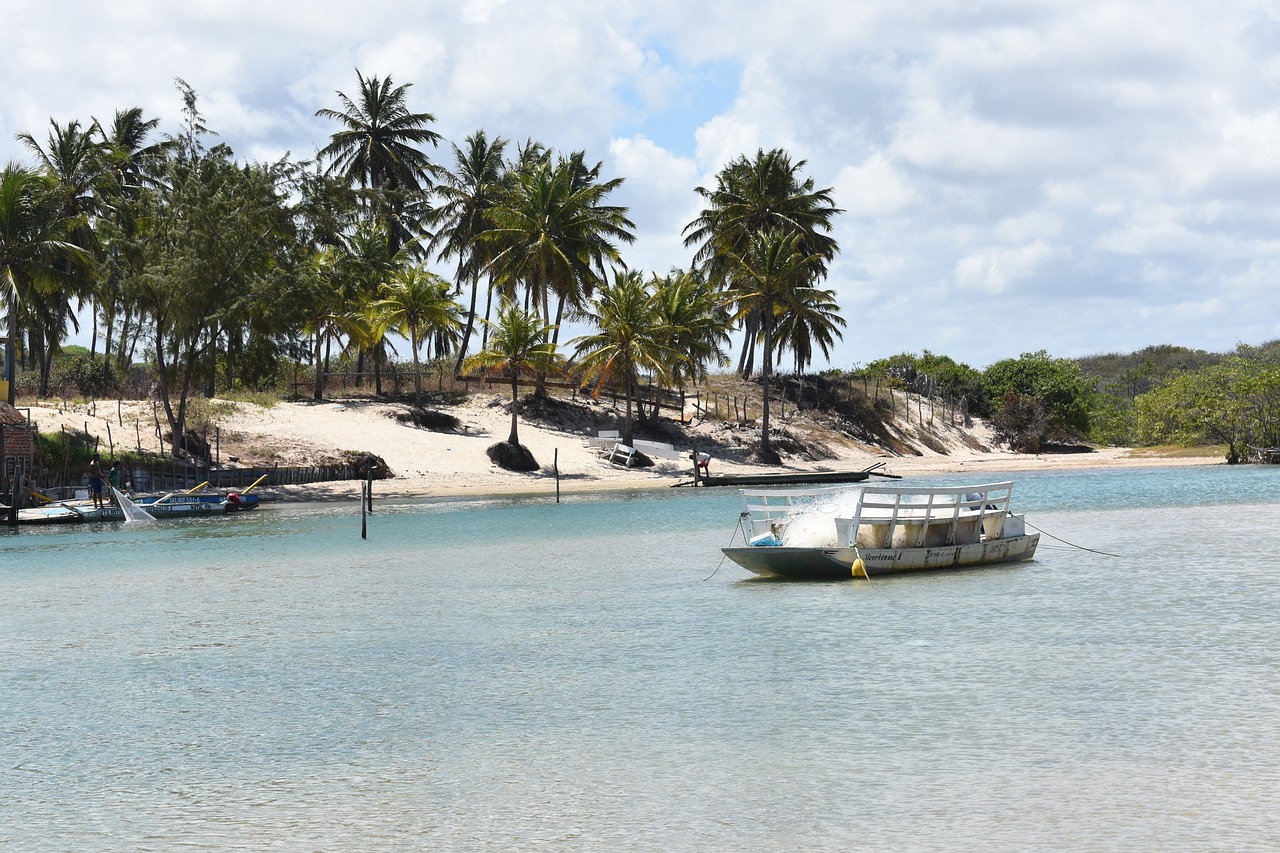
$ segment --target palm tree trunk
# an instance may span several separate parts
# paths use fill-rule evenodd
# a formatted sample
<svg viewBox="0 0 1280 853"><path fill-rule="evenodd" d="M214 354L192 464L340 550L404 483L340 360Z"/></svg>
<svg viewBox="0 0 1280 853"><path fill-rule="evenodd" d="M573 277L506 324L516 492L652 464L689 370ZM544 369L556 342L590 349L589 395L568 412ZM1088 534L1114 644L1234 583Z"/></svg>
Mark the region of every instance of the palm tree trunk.
<svg viewBox="0 0 1280 853"><path fill-rule="evenodd" d="M488 285L486 303L485 322L482 334L482 350L487 348L489 327L494 290L493 283L493 277L490 273Z"/></svg>
<svg viewBox="0 0 1280 853"><path fill-rule="evenodd" d="M512 401L511 430L508 439L508 443L514 446L519 446L517 427L518 429L518 423L519 395L518 375L515 375L513 370L512 387Z"/></svg>
<svg viewBox="0 0 1280 853"><path fill-rule="evenodd" d="M322 350L326 337L317 329L315 340L315 356L314 361L315 371L315 375L313 399L319 401L323 399L324 377L326 364L322 359Z"/></svg>
<svg viewBox="0 0 1280 853"><path fill-rule="evenodd" d="M409 328L410 332L410 340L414 369L415 393L415 406L421 407L421 377L417 329L415 324L410 324Z"/></svg>
<svg viewBox="0 0 1280 853"><path fill-rule="evenodd" d="M626 403L624 425L622 443L631 447L633 438L633 423L632 414L635 382L629 370L625 376L626 394Z"/></svg>
<svg viewBox="0 0 1280 853"><path fill-rule="evenodd" d="M762 435L760 449L760 458L767 463L776 464L780 461L770 447L769 436L770 399L770 392L772 341L772 305L766 305L762 318L764 334L764 351L762 355L762 386L763 392L761 424L762 428Z"/></svg>
<svg viewBox="0 0 1280 853"><path fill-rule="evenodd" d="M7 402L10 406L15 403L16 381L16 371L13 357L18 337L18 315L16 301L16 295L11 294L8 303L8 342L4 345L5 377L8 383Z"/></svg>
<svg viewBox="0 0 1280 853"><path fill-rule="evenodd" d="M454 376L461 376L462 366L466 356L469 344L469 340L473 332L476 313L478 294L478 275L472 277L472 286L470 304L466 325L460 342L458 355L454 367Z"/></svg>
<svg viewBox="0 0 1280 853"><path fill-rule="evenodd" d="M747 316L744 325L744 339L738 367L739 375L744 379L749 379L754 370L755 340L760 328L760 319L759 312L753 312Z"/></svg>

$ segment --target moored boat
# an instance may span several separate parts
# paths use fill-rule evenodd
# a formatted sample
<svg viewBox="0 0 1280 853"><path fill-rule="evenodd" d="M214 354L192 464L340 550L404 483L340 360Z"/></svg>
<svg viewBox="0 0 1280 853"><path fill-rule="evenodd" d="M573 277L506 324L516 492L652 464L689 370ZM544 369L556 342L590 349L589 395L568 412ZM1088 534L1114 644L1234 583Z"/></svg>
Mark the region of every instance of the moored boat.
<svg viewBox="0 0 1280 853"><path fill-rule="evenodd" d="M136 496L131 499L134 506L154 519L218 515L255 509L259 506L258 495L230 492L226 493L203 493L193 494L171 493L160 495ZM89 499L74 500L52 501L41 506L19 509L17 518L18 524L52 524L86 522L126 521L126 512L113 502L97 509Z"/></svg>
<svg viewBox="0 0 1280 853"><path fill-rule="evenodd" d="M739 521L747 544L723 548L724 554L740 566L761 575L802 579L832 579L876 576L920 570L935 570L982 566L1032 559L1039 541L1039 533L1027 534L1024 516L1014 514L1010 507L1013 482L951 487L876 486L781 490L740 490L744 507Z"/></svg>

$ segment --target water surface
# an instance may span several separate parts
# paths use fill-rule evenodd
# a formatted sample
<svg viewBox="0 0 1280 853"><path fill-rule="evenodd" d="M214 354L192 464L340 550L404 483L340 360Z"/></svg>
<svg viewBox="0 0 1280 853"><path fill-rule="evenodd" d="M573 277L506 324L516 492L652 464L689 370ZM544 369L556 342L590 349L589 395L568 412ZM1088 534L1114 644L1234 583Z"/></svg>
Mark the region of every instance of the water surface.
<svg viewBox="0 0 1280 853"><path fill-rule="evenodd" d="M1217 467L1018 475L1014 499L1046 535L1036 561L1012 567L858 582L780 583L757 580L719 557L733 535L739 503L731 490L670 490L589 498L379 503L364 541L353 505L278 506L224 520L71 527L0 534L0 846L21 850L786 849L954 850L1274 849L1280 845L1280 720L1277 568L1280 564L1280 470Z"/></svg>

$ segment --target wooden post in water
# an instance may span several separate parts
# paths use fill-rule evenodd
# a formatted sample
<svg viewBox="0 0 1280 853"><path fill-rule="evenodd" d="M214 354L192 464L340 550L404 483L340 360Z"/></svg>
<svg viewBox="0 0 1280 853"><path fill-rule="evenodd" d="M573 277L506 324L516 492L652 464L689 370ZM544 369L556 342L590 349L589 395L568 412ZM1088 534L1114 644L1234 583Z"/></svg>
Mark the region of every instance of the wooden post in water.
<svg viewBox="0 0 1280 853"><path fill-rule="evenodd" d="M362 483L361 506L361 535L362 539L367 539L367 528L366 511L368 495L368 488L366 483Z"/></svg>
<svg viewBox="0 0 1280 853"><path fill-rule="evenodd" d="M372 493L372 485L373 481L372 470L367 471L366 489L365 493L366 497L367 510L370 514L373 512Z"/></svg>
<svg viewBox="0 0 1280 853"><path fill-rule="evenodd" d="M10 502L11 507L8 520L11 525L16 525L18 520L18 514L20 509L23 505L25 496L24 468L20 465L15 468L12 491Z"/></svg>
<svg viewBox="0 0 1280 853"><path fill-rule="evenodd" d="M555 477L556 497L556 503L560 504L560 476L558 468L558 447L554 449L553 458L553 468Z"/></svg>

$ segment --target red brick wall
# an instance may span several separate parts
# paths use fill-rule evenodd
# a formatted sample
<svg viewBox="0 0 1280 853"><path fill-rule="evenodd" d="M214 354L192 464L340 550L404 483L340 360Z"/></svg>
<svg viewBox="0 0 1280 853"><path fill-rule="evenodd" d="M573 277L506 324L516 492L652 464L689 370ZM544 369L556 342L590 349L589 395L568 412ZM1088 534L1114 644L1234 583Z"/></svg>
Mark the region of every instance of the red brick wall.
<svg viewBox="0 0 1280 853"><path fill-rule="evenodd" d="M25 461L31 458L35 454L34 432L26 427L12 426L4 426L4 452L6 459L18 458Z"/></svg>

